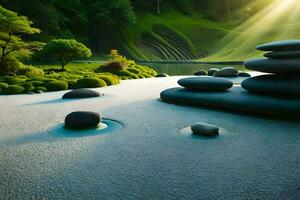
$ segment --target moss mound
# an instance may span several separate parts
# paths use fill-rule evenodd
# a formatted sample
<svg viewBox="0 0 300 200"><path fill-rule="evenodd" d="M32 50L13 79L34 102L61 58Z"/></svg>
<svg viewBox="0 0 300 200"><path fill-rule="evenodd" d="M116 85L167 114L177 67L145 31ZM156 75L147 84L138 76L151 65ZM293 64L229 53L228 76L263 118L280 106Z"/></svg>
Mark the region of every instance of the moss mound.
<svg viewBox="0 0 300 200"><path fill-rule="evenodd" d="M67 90L68 88L68 83L64 81L52 81L45 83L45 85L46 89L47 87L47 91L54 91Z"/></svg>
<svg viewBox="0 0 300 200"><path fill-rule="evenodd" d="M7 88L8 86L8 84L6 83L0 83L0 90L3 90Z"/></svg>
<svg viewBox="0 0 300 200"><path fill-rule="evenodd" d="M34 90L35 93L42 92L47 92L47 88L45 87L36 87Z"/></svg>
<svg viewBox="0 0 300 200"><path fill-rule="evenodd" d="M22 87L26 90L23 92L32 92L35 88L31 82L26 82L22 84Z"/></svg>
<svg viewBox="0 0 300 200"><path fill-rule="evenodd" d="M103 87L107 86L106 82L103 80L99 78L93 77L86 77L88 78L79 79L76 84L76 88L92 88Z"/></svg>
<svg viewBox="0 0 300 200"><path fill-rule="evenodd" d="M5 90L4 88L4 93L8 95L15 94L20 94L24 93L25 90L24 87L17 85L9 85Z"/></svg>

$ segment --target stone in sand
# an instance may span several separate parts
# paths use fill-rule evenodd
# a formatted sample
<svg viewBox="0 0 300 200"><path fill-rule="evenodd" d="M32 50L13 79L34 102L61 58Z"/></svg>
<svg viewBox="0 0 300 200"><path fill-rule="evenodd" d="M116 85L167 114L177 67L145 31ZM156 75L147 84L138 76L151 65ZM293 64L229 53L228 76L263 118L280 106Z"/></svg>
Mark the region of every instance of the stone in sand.
<svg viewBox="0 0 300 200"><path fill-rule="evenodd" d="M76 112L69 113L65 119L65 127L71 129L79 129L77 130L84 129L96 128L101 121L101 115L98 113L86 111L76 111Z"/></svg>
<svg viewBox="0 0 300 200"><path fill-rule="evenodd" d="M232 87L233 85L233 83L227 79L214 77L192 77L190 78L184 78L179 80L178 83L180 85L190 90L215 91L224 91Z"/></svg>
<svg viewBox="0 0 300 200"><path fill-rule="evenodd" d="M253 60L246 61L244 64L245 67L250 70L256 71L269 73L284 74L289 74L293 75L296 74L300 74L300 59L251 59Z"/></svg>
<svg viewBox="0 0 300 200"><path fill-rule="evenodd" d="M257 50L266 51L283 51L296 50L300 50L300 40L287 40L283 41L279 41L265 44L257 46Z"/></svg>
<svg viewBox="0 0 300 200"><path fill-rule="evenodd" d="M247 79L242 82L241 86L248 91L254 93L269 96L277 96L283 98L300 98L300 76L294 76L274 75L261 75L263 76L259 76Z"/></svg>
<svg viewBox="0 0 300 200"><path fill-rule="evenodd" d="M155 76L155 77L159 78L164 77L169 77L169 75L165 73L160 73Z"/></svg>
<svg viewBox="0 0 300 200"><path fill-rule="evenodd" d="M102 94L93 90L83 88L81 89L76 89L64 94L62 98L65 99L82 98L90 98L102 96L100 95Z"/></svg>
<svg viewBox="0 0 300 200"><path fill-rule="evenodd" d="M251 77L251 75L249 73L245 72L239 72L238 75L238 77Z"/></svg>
<svg viewBox="0 0 300 200"><path fill-rule="evenodd" d="M274 51L264 54L265 57L270 58L278 59L283 58L287 59L294 58L300 58L300 50L296 50L298 51Z"/></svg>
<svg viewBox="0 0 300 200"><path fill-rule="evenodd" d="M195 124L191 126L191 131L192 129L193 134L197 135L206 136L215 136L219 134L219 128L217 126L211 125L204 123L199 123Z"/></svg>
<svg viewBox="0 0 300 200"><path fill-rule="evenodd" d="M193 74L196 76L206 76L207 74L207 72L203 70L200 70L196 72Z"/></svg>
<svg viewBox="0 0 300 200"><path fill-rule="evenodd" d="M220 70L214 73L213 76L218 77L236 77L238 74L238 70L233 67L227 67L223 68Z"/></svg>
<svg viewBox="0 0 300 200"><path fill-rule="evenodd" d="M210 68L208 71L208 76L213 76L215 72L219 71L219 69L215 68Z"/></svg>

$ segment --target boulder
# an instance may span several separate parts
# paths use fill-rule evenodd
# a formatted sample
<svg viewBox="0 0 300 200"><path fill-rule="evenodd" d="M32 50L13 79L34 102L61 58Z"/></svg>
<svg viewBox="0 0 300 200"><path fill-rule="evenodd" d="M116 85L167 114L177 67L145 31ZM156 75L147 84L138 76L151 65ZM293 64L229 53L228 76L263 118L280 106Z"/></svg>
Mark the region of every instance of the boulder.
<svg viewBox="0 0 300 200"><path fill-rule="evenodd" d="M283 58L287 59L294 58L300 58L300 50L296 50L298 51L274 51L264 54L265 57L270 58L278 59Z"/></svg>
<svg viewBox="0 0 300 200"><path fill-rule="evenodd" d="M186 88L187 89L191 90L210 91L224 91L232 87L233 85L233 83L227 79L214 77L192 77L190 78L184 78L179 80L178 83L180 85Z"/></svg>
<svg viewBox="0 0 300 200"><path fill-rule="evenodd" d="M244 80L241 85L243 88L250 92L262 95L271 96L275 96L283 98L300 98L300 76L294 76L274 75L263 75Z"/></svg>
<svg viewBox="0 0 300 200"><path fill-rule="evenodd" d="M251 77L251 75L249 73L245 72L239 72L238 75L238 77Z"/></svg>
<svg viewBox="0 0 300 200"><path fill-rule="evenodd" d="M236 77L238 74L238 70L233 67L227 67L223 68L220 70L214 73L213 76L218 77Z"/></svg>
<svg viewBox="0 0 300 200"><path fill-rule="evenodd" d="M207 74L207 72L203 70L202 70L195 72L194 75L197 76L206 76Z"/></svg>
<svg viewBox="0 0 300 200"><path fill-rule="evenodd" d="M155 77L159 78L164 77L169 77L169 75L165 73L160 73L155 76Z"/></svg>
<svg viewBox="0 0 300 200"><path fill-rule="evenodd" d="M300 50L300 40L287 40L283 41L279 41L265 44L257 46L257 50L266 51L285 51L296 50Z"/></svg>
<svg viewBox="0 0 300 200"><path fill-rule="evenodd" d="M253 60L246 61L244 64L245 67L250 70L256 71L269 73L284 74L289 74L293 75L296 74L300 74L300 59L251 59Z"/></svg>
<svg viewBox="0 0 300 200"><path fill-rule="evenodd" d="M99 113L84 111L77 111L75 112L69 113L65 119L65 127L71 129L88 129L97 127L98 125L101 121L101 116Z"/></svg>
<svg viewBox="0 0 300 200"><path fill-rule="evenodd" d="M213 76L215 72L219 71L219 69L215 68L210 68L208 71L208 76Z"/></svg>
<svg viewBox="0 0 300 200"><path fill-rule="evenodd" d="M80 89L76 89L64 94L62 98L65 99L83 98L90 98L97 97L101 96L101 93L97 92L96 91L84 88Z"/></svg>
<svg viewBox="0 0 300 200"><path fill-rule="evenodd" d="M211 125L204 123L197 123L191 126L191 131L192 129L193 134L197 135L206 136L215 136L219 134L219 128L217 126Z"/></svg>

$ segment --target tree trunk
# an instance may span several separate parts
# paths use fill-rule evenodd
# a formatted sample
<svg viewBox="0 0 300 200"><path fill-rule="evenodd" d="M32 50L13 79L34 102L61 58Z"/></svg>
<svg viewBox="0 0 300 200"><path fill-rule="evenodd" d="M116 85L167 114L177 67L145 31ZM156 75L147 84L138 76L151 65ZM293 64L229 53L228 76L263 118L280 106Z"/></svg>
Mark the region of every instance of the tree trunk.
<svg viewBox="0 0 300 200"><path fill-rule="evenodd" d="M157 13L160 14L160 0L157 0Z"/></svg>

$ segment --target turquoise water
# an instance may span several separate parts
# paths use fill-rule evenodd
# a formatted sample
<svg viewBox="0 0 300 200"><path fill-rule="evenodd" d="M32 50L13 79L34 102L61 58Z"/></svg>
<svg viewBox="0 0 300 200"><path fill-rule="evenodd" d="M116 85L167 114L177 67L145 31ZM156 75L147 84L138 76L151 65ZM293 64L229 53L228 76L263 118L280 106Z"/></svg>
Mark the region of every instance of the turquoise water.
<svg viewBox="0 0 300 200"><path fill-rule="evenodd" d="M210 68L217 68L230 67L234 67L238 69L238 70L245 71L246 69L241 65L237 65L233 64L229 65L229 64L224 65L216 64L207 64L189 63L142 63L140 64L148 66L154 69L160 73L166 73L170 75L190 75L195 74L193 73L200 70L204 70L206 71Z"/></svg>

